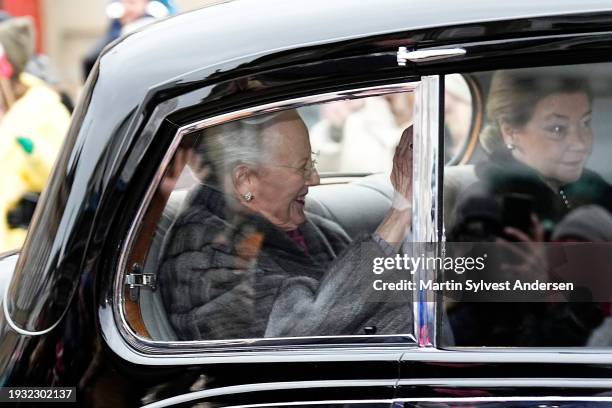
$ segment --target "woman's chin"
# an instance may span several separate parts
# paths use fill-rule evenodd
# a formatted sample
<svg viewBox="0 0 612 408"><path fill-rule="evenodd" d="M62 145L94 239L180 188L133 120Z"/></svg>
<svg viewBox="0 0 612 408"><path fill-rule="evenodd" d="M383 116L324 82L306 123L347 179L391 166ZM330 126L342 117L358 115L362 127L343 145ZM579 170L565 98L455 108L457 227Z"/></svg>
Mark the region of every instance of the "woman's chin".
<svg viewBox="0 0 612 408"><path fill-rule="evenodd" d="M291 208L290 213L290 217L292 224L300 225L304 223L306 219L304 205L303 203L295 202L294 202Z"/></svg>
<svg viewBox="0 0 612 408"><path fill-rule="evenodd" d="M274 212L256 211L261 215L278 228L284 231L289 231L297 229L302 224L306 221L306 218L303 206L296 203L292 203L289 208L285 208L284 211Z"/></svg>
<svg viewBox="0 0 612 408"><path fill-rule="evenodd" d="M580 178L583 172L583 167L576 167L578 168L569 169L560 173L557 178L561 183L562 184L567 184L575 182Z"/></svg>

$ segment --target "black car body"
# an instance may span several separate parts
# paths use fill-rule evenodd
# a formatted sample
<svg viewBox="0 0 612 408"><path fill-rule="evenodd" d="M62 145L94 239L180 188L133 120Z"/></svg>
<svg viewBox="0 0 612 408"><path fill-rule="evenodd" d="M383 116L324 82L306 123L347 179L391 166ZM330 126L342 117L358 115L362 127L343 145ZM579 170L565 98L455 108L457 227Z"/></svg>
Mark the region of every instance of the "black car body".
<svg viewBox="0 0 612 408"><path fill-rule="evenodd" d="M0 325L0 370L3 386L76 387L79 406L246 406L314 405L325 406L612 406L612 355L608 349L447 347L439 341L440 313L423 312L440 300L423 291L415 302L415 333L388 338L362 336L206 342L156 341L143 339L127 320L123 303L135 292L149 290L141 279L126 287L127 275L140 278L129 255L135 243L136 230L152 195L184 133L225 118L280 106L298 106L302 101L331 100L368 95L408 84L427 83L431 98L428 131L438 133L443 144L443 75L546 65L604 63L612 59L612 4L605 1L422 2L388 0L359 3L344 0L299 2L235 0L168 19L119 40L103 53L90 75L74 116L65 145L37 209L22 251L2 257L0 268L4 297ZM420 241L438 241L443 239L443 151L424 143L419 149L422 184L414 193L434 203L416 208ZM401 46L407 51L432 51L426 58L402 61ZM467 162L475 147L469 142L456 162ZM478 113L479 84L471 83L475 109ZM445 58L439 50L466 50Z"/></svg>

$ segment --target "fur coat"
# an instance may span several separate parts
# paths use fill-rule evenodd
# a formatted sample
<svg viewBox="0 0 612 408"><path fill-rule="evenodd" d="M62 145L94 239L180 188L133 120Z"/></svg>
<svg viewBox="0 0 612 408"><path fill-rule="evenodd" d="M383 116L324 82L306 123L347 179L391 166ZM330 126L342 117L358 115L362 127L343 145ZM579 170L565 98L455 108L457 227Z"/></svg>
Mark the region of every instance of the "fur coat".
<svg viewBox="0 0 612 408"><path fill-rule="evenodd" d="M412 325L411 298L404 302L369 302L363 296L372 285L372 256L387 256L373 236L365 236L352 242L338 224L313 214L308 214L306 222L299 228L307 243L307 250L303 250L283 231L276 228L262 217L229 211L223 194L208 186L200 186L188 196L188 203L171 228L162 258L159 276L163 299L172 325L181 340L206 340L306 336L365 334L365 327L374 327L377 334L391 334L410 333Z"/></svg>

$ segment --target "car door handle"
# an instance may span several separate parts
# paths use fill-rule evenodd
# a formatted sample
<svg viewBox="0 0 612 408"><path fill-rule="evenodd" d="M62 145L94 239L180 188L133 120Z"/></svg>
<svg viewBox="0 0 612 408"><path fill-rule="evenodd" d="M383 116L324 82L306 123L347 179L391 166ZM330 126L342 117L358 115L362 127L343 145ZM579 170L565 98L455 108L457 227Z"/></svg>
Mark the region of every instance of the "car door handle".
<svg viewBox="0 0 612 408"><path fill-rule="evenodd" d="M421 62L437 60L466 55L466 50L462 48L441 49L408 51L406 47L399 47L397 54L397 62L399 66L405 66L408 60L416 63Z"/></svg>

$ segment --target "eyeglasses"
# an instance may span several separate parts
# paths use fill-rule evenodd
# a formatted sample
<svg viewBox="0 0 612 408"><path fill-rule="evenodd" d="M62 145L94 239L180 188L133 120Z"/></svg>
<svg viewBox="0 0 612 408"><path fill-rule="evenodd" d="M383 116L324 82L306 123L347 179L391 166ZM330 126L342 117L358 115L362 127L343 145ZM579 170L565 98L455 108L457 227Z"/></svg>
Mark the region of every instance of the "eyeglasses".
<svg viewBox="0 0 612 408"><path fill-rule="evenodd" d="M316 166L320 154L317 150L317 152L312 152L310 161L306 163L306 165L302 167L296 167L284 165L272 165L275 167L281 167L288 168L296 170L302 174L304 181L310 180L313 174L317 171Z"/></svg>

